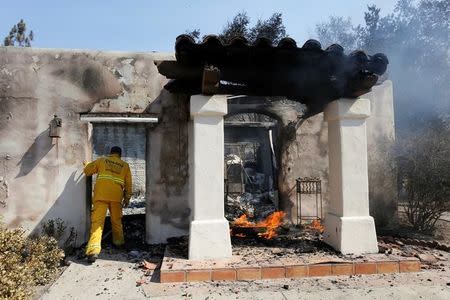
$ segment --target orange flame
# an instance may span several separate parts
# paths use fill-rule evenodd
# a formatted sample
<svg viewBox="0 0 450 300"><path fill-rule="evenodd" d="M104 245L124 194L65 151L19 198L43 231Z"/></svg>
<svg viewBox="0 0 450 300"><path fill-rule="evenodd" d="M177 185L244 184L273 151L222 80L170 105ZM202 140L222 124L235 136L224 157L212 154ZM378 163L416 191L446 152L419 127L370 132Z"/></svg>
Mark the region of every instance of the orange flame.
<svg viewBox="0 0 450 300"><path fill-rule="evenodd" d="M255 223L248 221L247 216L248 215L243 214L243 215L233 221L233 225L237 227L254 227L256 226Z"/></svg>
<svg viewBox="0 0 450 300"><path fill-rule="evenodd" d="M322 233L324 232L325 228L321 223L320 220L316 219L312 221L309 226L310 228L319 232Z"/></svg>
<svg viewBox="0 0 450 300"><path fill-rule="evenodd" d="M286 213L282 211L277 211L268 216L265 220L255 223L248 221L247 216L244 214L238 218L233 222L233 226L238 227L265 227L266 231L262 233L258 233L258 236L262 237L266 239L271 239L277 235L277 229L282 223L282 221ZM246 235L240 234L241 237Z"/></svg>

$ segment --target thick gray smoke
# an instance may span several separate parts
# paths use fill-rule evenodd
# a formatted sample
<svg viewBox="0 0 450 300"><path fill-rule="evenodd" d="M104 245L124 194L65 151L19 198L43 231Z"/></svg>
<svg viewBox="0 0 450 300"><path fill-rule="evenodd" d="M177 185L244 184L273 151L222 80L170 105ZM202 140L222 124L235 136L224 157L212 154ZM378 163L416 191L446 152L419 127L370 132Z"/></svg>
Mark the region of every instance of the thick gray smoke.
<svg viewBox="0 0 450 300"><path fill-rule="evenodd" d="M317 25L317 32L319 39L323 41L325 48L334 38L337 43L342 42L346 47L363 49L370 54L381 52L385 53L389 59L388 71L386 76L393 81L396 121L396 128L399 133L418 129L430 122L440 120L450 124L450 0L425 0L419 1L399 0L394 11L380 18L380 10L373 6L369 6L365 16L365 25L353 26L349 20L341 17L332 17L329 22Z"/></svg>

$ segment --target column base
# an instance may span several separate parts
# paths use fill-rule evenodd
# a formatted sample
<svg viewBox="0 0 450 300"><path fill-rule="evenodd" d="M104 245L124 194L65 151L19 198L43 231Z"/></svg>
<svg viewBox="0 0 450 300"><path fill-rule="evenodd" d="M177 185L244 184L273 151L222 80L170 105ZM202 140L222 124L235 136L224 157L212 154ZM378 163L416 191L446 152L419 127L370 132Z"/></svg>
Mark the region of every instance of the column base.
<svg viewBox="0 0 450 300"><path fill-rule="evenodd" d="M378 253L378 246L374 220L371 216L353 217L342 217L329 213L326 216L324 227L325 225L324 241L338 251L344 254L358 254Z"/></svg>
<svg viewBox="0 0 450 300"><path fill-rule="evenodd" d="M209 220L193 220L190 225L189 248L189 259L192 260L208 259L227 258L232 257L231 242L229 224L227 220L224 217L223 219Z"/></svg>

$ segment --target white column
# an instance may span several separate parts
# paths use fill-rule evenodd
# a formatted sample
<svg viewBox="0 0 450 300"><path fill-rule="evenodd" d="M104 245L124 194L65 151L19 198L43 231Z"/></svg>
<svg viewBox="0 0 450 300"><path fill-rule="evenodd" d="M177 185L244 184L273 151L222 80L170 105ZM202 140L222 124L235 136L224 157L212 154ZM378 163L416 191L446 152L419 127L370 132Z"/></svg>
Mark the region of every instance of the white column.
<svg viewBox="0 0 450 300"><path fill-rule="evenodd" d="M190 110L191 120L189 152L190 174L190 204L192 211L192 220L190 226L189 249L189 259L204 259L232 257L231 242L228 222L224 216L224 125L223 117L227 112L227 97L223 95L206 96L200 95L193 95L190 100Z"/></svg>
<svg viewBox="0 0 450 300"><path fill-rule="evenodd" d="M329 186L330 200L328 213L325 219L325 228L324 241L344 254L378 253L378 248L374 220L369 214L368 185L367 154L366 120L370 115L370 101L366 99L339 99L327 105L324 115L328 125L329 161Z"/></svg>

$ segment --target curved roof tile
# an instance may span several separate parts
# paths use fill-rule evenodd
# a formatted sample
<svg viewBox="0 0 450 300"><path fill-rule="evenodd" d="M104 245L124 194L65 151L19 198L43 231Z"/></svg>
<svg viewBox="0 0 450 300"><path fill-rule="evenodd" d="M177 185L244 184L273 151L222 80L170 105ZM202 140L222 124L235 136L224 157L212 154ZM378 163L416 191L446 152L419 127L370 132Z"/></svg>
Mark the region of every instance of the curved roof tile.
<svg viewBox="0 0 450 300"><path fill-rule="evenodd" d="M165 86L169 91L185 93L197 93L202 92L202 79L205 75L206 66L213 66L220 73L213 78L219 78L220 82L216 83L218 93L244 93L252 95L284 96L306 104L314 112L320 112L326 103L341 97L355 98L369 91L377 81L378 77L384 73L389 62L385 54L378 53L371 56L360 50L356 50L346 55L343 47L338 44L333 44L324 49L318 40L309 39L300 48L294 39L288 37L281 39L275 46L269 39L259 38L252 42L241 36L234 38L228 42L224 42L216 35L207 35L198 43L189 35L183 34L176 37L175 48L175 54L177 61L169 61L157 62L159 72L168 78L174 80ZM221 86L222 81L228 84Z"/></svg>

